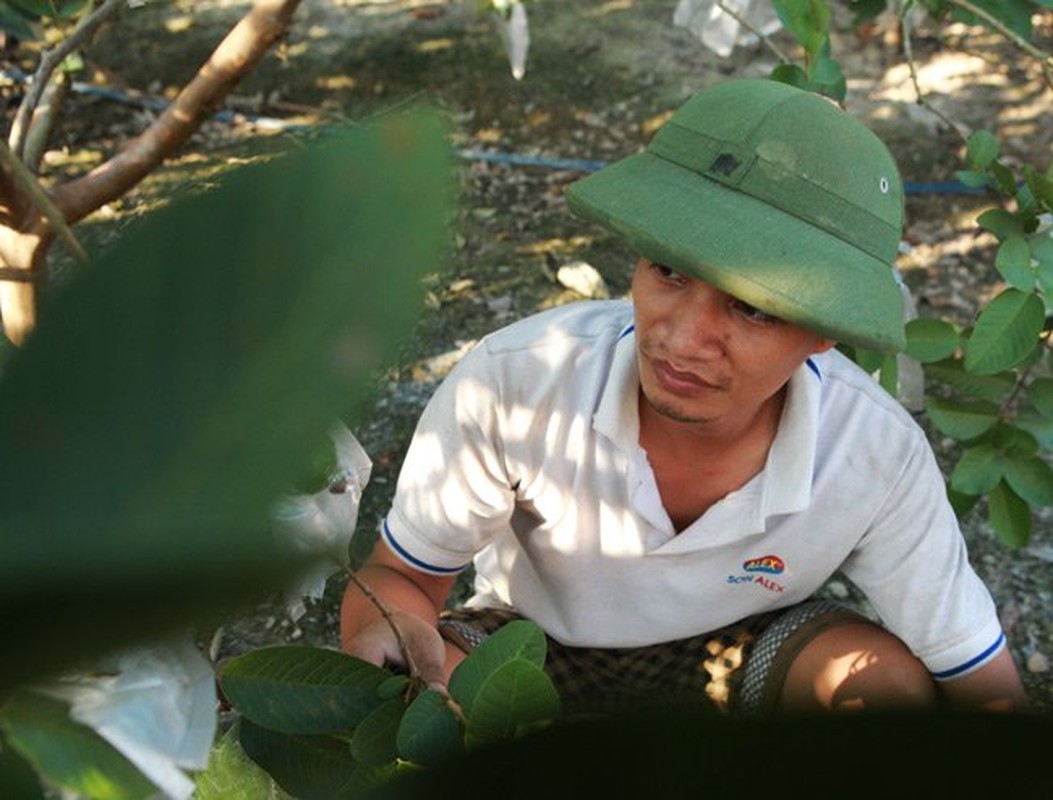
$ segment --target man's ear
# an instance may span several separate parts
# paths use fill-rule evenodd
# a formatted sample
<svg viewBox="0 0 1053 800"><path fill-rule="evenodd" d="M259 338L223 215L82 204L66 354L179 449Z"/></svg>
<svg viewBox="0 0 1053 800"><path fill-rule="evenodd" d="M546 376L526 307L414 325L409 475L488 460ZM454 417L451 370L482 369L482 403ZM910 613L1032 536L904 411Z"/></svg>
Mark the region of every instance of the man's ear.
<svg viewBox="0 0 1053 800"><path fill-rule="evenodd" d="M836 345L836 341L829 339L820 339L813 350L811 354L814 355L823 353L829 350Z"/></svg>

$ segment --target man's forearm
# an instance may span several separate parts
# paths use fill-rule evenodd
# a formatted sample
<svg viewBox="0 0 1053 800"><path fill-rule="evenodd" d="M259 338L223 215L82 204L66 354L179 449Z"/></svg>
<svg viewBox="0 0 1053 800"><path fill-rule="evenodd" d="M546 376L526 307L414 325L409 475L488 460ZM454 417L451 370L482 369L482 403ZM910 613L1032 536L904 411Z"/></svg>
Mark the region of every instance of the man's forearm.
<svg viewBox="0 0 1053 800"><path fill-rule="evenodd" d="M398 611L415 615L431 625L435 624L455 581L456 577L440 577L412 571L388 551L382 543L378 543L369 559L348 583L342 602L340 626L342 647L346 645L360 631L383 618L385 612Z"/></svg>
<svg viewBox="0 0 1053 800"><path fill-rule="evenodd" d="M937 684L942 694L951 708L964 711L988 711L1018 713L1028 712L1030 703L1009 649L1004 647L996 657L975 672L958 679Z"/></svg>

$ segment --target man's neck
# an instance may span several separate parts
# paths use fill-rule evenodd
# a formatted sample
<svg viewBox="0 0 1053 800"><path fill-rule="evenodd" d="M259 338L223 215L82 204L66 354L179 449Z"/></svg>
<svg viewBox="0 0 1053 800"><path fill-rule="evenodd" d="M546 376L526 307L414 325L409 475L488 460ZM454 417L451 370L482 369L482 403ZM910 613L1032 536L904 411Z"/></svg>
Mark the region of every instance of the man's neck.
<svg viewBox="0 0 1053 800"><path fill-rule="evenodd" d="M784 389L749 414L736 415L734 419L709 420L702 422L682 422L662 415L641 396L639 400L640 444L647 453L664 506L677 531L681 531L700 517L713 504L732 492L741 488L763 469L772 443L777 433L786 391Z"/></svg>

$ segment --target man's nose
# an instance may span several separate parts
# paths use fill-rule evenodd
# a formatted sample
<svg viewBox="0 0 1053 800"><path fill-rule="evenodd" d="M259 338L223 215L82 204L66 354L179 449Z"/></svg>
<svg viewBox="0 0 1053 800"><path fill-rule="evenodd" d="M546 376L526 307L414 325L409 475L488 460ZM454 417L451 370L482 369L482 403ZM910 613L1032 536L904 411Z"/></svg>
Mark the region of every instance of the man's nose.
<svg viewBox="0 0 1053 800"><path fill-rule="evenodd" d="M683 349L683 355L698 355L707 356L717 353L723 352L729 320L728 298L724 293L706 284L699 282L693 286L681 313L678 317L676 337L679 349Z"/></svg>

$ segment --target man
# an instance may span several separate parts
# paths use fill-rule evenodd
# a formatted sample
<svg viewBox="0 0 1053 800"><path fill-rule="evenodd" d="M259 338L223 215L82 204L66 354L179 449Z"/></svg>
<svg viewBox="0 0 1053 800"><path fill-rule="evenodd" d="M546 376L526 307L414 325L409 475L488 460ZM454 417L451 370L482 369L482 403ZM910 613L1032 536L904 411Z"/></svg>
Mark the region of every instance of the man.
<svg viewBox="0 0 1053 800"><path fill-rule="evenodd" d="M902 185L890 154L872 133L824 98L772 81L738 79L699 92L666 123L647 148L569 187L568 202L577 213L619 234L639 255L629 301L590 301L546 311L489 336L454 369L422 415L375 551L358 575L389 610L424 678L441 685L466 652L508 620L521 616L537 621L549 638L548 672L570 708L599 709L704 698L720 710L890 709L948 702L963 708L1023 710L1028 704L989 594L972 569L933 454L920 428L898 403L836 349L834 343L889 351L903 348L902 303L892 268L902 227ZM342 607L342 647L375 664L403 661L390 625L352 583ZM839 569L865 593L880 622L813 595ZM471 564L475 570L474 595L462 609L443 611L458 574Z"/></svg>

